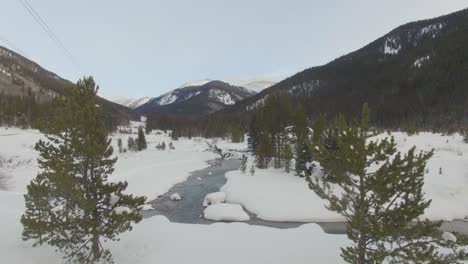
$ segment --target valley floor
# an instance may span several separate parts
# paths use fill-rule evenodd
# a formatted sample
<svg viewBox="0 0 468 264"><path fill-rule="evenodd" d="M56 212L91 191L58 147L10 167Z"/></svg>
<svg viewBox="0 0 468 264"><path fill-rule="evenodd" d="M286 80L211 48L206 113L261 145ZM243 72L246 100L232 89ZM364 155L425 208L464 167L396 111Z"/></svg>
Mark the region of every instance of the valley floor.
<svg viewBox="0 0 468 264"><path fill-rule="evenodd" d="M339 248L347 244L346 236L325 234L318 225L311 223L292 229L279 229L248 225L244 223L218 223L206 225L171 223L164 216L156 216L145 219L134 227L133 231L123 234L120 241L105 244L112 250L116 263L273 263L342 263ZM43 137L38 131L0 128L0 174L8 179L0 182L0 203L0 255L3 263L15 264L24 263L62 263L61 255L48 247L33 248L30 242L21 241L21 226L19 219L24 210L23 194L28 183L37 173L37 154L34 150L34 144ZM240 204L260 218L273 221L342 221L340 217L323 208L324 204L306 185L303 179L280 170L257 170L253 176L248 173L244 175L237 170L226 173L227 184L220 189L226 193L227 202ZM149 201L166 192L174 185L187 179L191 172L206 167L207 161L217 158L217 154L207 151L207 140L198 138L174 141L175 150L157 151L154 146L163 141L167 144L171 141L165 134L147 136L148 149L142 152L116 153L118 160L111 180L125 180L129 182L128 192L147 196ZM411 136L401 133L393 133L400 149L404 151L414 145L423 150L435 148L435 154L428 165L429 170L426 177L425 193L434 201L425 215L432 219L460 219L468 216L468 148L460 136L445 136L427 133ZM215 144L222 149L246 149L246 144L235 144L220 140L216 142L209 140L210 144ZM126 146L128 135L116 134L111 137L117 150L117 139L121 138Z"/></svg>

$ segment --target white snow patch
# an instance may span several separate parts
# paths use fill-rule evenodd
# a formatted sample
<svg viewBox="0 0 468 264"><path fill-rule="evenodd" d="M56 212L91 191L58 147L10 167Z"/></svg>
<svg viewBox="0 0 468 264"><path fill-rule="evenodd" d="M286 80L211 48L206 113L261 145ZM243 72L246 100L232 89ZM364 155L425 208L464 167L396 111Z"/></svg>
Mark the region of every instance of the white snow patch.
<svg viewBox="0 0 468 264"><path fill-rule="evenodd" d="M223 192L215 192L206 195L203 202L203 206L206 206L204 207L211 205L225 202L226 198L226 194Z"/></svg>
<svg viewBox="0 0 468 264"><path fill-rule="evenodd" d="M440 32L444 26L443 23L436 23L434 24L433 24L423 27L418 34L418 38L423 37L421 36L429 35L433 38L435 38Z"/></svg>
<svg viewBox="0 0 468 264"><path fill-rule="evenodd" d="M213 98L225 105L231 105L235 104L235 102L229 94L229 93L219 89L210 89L209 92L209 97Z"/></svg>
<svg viewBox="0 0 468 264"><path fill-rule="evenodd" d="M168 105L173 103L178 99L177 95L170 93L159 99L158 104L159 105Z"/></svg>
<svg viewBox="0 0 468 264"><path fill-rule="evenodd" d="M401 49L401 46L400 41L398 37L390 37L390 36L385 40L384 49L384 54L391 55L397 55Z"/></svg>
<svg viewBox="0 0 468 264"><path fill-rule="evenodd" d="M154 210L154 207L150 204L144 204L142 207L142 209L143 211L148 210Z"/></svg>
<svg viewBox="0 0 468 264"><path fill-rule="evenodd" d="M218 204L214 204L207 207L204 211L204 218L216 221L247 221L251 219L245 212L241 206L237 204L228 204L220 203Z"/></svg>
<svg viewBox="0 0 468 264"><path fill-rule="evenodd" d="M442 237L443 240L452 242L456 243L457 241L457 240L456 236L449 232L443 232Z"/></svg>
<svg viewBox="0 0 468 264"><path fill-rule="evenodd" d="M177 193L173 193L170 197L170 200L174 201L178 201L181 200L181 196Z"/></svg>
<svg viewBox="0 0 468 264"><path fill-rule="evenodd" d="M111 194L109 198L109 202L111 206L114 206L120 199L120 197L114 194Z"/></svg>
<svg viewBox="0 0 468 264"><path fill-rule="evenodd" d="M117 214L130 213L132 213L132 210L129 208L125 206L117 206L119 207L115 207L113 211Z"/></svg>
<svg viewBox="0 0 468 264"><path fill-rule="evenodd" d="M422 57L415 60L413 64L414 67L419 68L424 64L422 63L424 63L430 59L430 55L428 55L423 57Z"/></svg>

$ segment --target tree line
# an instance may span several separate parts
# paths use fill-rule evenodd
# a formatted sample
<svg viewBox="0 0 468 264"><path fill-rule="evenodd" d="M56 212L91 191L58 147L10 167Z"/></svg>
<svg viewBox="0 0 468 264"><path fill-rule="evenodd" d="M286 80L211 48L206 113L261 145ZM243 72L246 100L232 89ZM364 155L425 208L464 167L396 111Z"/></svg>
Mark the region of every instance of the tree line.
<svg viewBox="0 0 468 264"><path fill-rule="evenodd" d="M342 215L347 224L346 233L351 242L349 246L342 248L341 255L346 262L358 264L375 263L458 263L468 255L464 247L468 241L466 237L459 234L449 234L450 240L440 235L441 221L429 221L423 217L424 211L431 205L431 200L425 198L423 190L427 162L434 152L418 152L414 147L405 153L398 152L393 138L368 141L376 132L369 124L370 112L367 103L363 106L360 119L354 119L347 121L344 115L339 115L328 123L322 115L314 122L311 130L303 108L299 104L293 112L288 100L288 95L279 93L268 97L262 108L255 110L249 128L249 149L255 157L255 165L260 169L284 167L288 173L291 159L295 159L295 174L304 177L310 189L327 202L327 209ZM242 158L241 172L246 173L246 157Z"/></svg>

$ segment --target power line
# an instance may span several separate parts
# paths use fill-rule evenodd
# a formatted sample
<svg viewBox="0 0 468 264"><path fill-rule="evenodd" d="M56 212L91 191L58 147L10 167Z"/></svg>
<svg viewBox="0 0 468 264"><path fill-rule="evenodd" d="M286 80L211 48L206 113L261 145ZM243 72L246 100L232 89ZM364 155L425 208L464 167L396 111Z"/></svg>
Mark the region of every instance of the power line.
<svg viewBox="0 0 468 264"><path fill-rule="evenodd" d="M70 51L69 51L56 35L50 28L47 24L27 0L18 0L28 12L55 43L64 53L70 60L77 69L77 70L81 72L80 67L77 61Z"/></svg>
<svg viewBox="0 0 468 264"><path fill-rule="evenodd" d="M14 43L10 41L5 37L1 35L0 36L0 40L2 40L6 45L10 47L10 49L23 56L23 57L27 57L25 52L23 51L19 48Z"/></svg>

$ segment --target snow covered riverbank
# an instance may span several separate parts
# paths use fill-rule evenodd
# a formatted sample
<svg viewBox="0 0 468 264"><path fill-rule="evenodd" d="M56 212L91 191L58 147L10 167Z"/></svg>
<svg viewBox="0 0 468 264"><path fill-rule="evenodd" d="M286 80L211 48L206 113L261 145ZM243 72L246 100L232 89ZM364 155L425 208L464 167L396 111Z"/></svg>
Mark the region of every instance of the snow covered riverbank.
<svg viewBox="0 0 468 264"><path fill-rule="evenodd" d="M305 179L295 176L293 171L288 174L281 170L271 168L264 170L257 169L253 177L248 173L244 176L239 170L226 173L227 183L222 189L227 195L227 202L239 204L262 219L272 221L321 222L332 222L343 221L342 217L325 209L325 202L308 189ZM404 133L392 133L397 143L399 151L406 151L415 145L420 150L429 151L434 148L434 156L428 161L424 189L427 198L432 199L432 203L425 216L433 220L450 220L468 217L468 144L464 142L460 135L447 136L438 134L426 133L410 136ZM384 137L389 135L383 134L378 137ZM252 163L253 157L248 157Z"/></svg>

